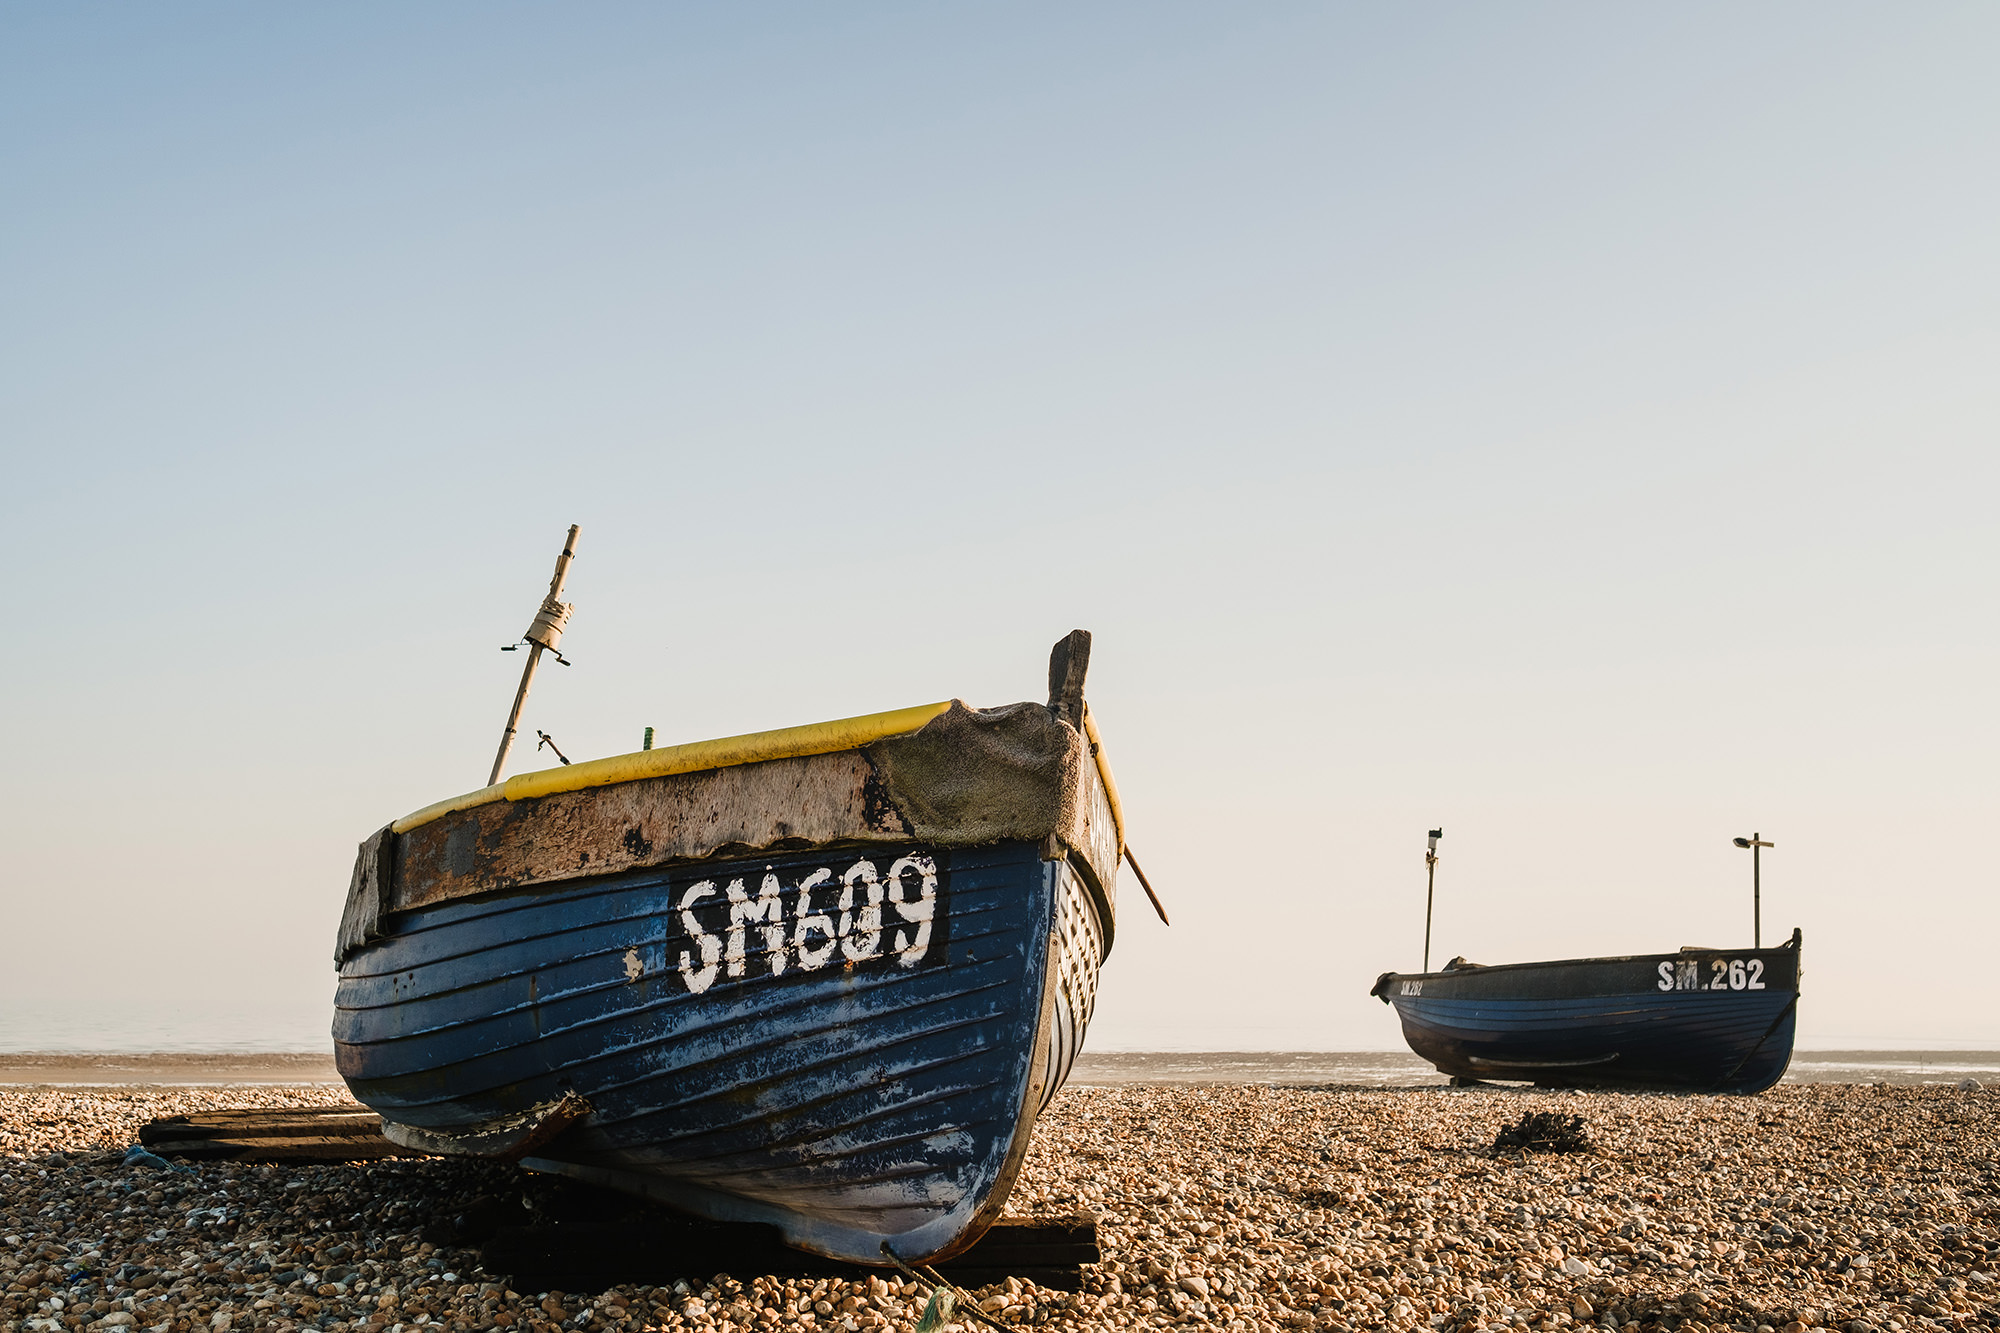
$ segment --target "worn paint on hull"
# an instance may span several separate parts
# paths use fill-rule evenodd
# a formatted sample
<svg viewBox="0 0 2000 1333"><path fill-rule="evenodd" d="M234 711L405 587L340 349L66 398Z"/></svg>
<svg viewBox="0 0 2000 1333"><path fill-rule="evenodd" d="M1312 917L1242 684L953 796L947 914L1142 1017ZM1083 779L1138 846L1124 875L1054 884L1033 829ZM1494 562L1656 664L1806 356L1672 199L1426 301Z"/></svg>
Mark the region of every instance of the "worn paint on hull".
<svg viewBox="0 0 2000 1333"><path fill-rule="evenodd" d="M1002 1210L1037 1116L1066 1076L1090 1017L1106 933L1096 901L1069 860L1043 861L1037 844L1016 842L984 847L830 849L661 869L457 901L398 915L388 936L356 952L341 968L335 1025L337 1065L359 1099L433 1147L527 1120L573 1094L591 1113L527 1155L526 1164L661 1199L709 1217L774 1223L794 1246L850 1261L880 1263L884 1239L906 1260L946 1258L968 1246Z"/></svg>
<svg viewBox="0 0 2000 1333"><path fill-rule="evenodd" d="M1798 935L1784 948L1757 950L1686 950L1673 954L1474 967L1427 974L1384 973L1370 993L1395 1006L1410 1048L1446 1074L1461 1078L1530 1081L1546 1086L1638 1088L1741 1094L1759 1093L1782 1078L1792 1055L1800 977Z"/></svg>

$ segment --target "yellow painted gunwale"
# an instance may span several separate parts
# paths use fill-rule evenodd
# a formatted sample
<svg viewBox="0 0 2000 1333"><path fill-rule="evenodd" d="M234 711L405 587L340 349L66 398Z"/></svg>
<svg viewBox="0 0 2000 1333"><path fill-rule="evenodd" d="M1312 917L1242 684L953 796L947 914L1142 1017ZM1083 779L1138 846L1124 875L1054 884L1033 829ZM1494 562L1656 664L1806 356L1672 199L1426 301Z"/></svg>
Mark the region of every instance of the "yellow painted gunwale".
<svg viewBox="0 0 2000 1333"><path fill-rule="evenodd" d="M887 737L915 731L950 708L951 700L874 714L631 753L520 774L499 783L428 805L395 821L390 828L400 835L449 814L504 800L518 800L643 779L854 749ZM1119 855L1123 853L1125 821L1119 792L1093 716L1085 709L1085 731L1113 820Z"/></svg>
<svg viewBox="0 0 2000 1333"><path fill-rule="evenodd" d="M394 822L390 827L399 835L456 812L504 800L519 800L656 777L849 750L889 737L915 731L950 708L950 700L868 715L636 752L519 774L500 783L428 805Z"/></svg>

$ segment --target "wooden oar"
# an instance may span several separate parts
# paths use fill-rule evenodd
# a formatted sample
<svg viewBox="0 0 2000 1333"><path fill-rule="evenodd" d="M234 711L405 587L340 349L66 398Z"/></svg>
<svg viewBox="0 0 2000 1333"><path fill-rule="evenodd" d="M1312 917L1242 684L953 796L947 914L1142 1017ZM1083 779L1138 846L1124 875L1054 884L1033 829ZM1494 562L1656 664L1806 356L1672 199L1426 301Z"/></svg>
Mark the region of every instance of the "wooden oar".
<svg viewBox="0 0 2000 1333"><path fill-rule="evenodd" d="M488 781L488 787L498 783L517 731L517 726L542 652L556 649L572 608L559 601L580 529L579 525L571 525L562 551L556 563L549 590L525 637L530 644L530 653Z"/></svg>
<svg viewBox="0 0 2000 1333"><path fill-rule="evenodd" d="M1123 850L1124 859L1130 864L1142 887L1163 924L1171 925L1164 907L1152 888L1143 870L1132 853L1128 843Z"/></svg>

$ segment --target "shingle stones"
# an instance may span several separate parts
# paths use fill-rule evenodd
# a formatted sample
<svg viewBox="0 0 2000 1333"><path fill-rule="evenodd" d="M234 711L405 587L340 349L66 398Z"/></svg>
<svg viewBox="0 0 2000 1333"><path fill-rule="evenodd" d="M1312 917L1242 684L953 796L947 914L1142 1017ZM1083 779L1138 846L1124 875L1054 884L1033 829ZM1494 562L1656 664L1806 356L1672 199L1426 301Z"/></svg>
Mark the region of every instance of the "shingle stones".
<svg viewBox="0 0 2000 1333"><path fill-rule="evenodd" d="M1074 1330L1179 1325L1194 1329L1590 1330L1679 1333L1894 1333L2000 1324L1991 1298L2000 1251L2000 1146L1993 1098L1949 1089L1785 1085L1755 1099L1535 1093L1480 1089L1069 1088L1040 1125L1010 1212L1097 1211L1105 1259L1075 1295L1012 1282L975 1292L977 1306L1004 1323ZM124 1165L122 1155L145 1119L223 1106L324 1104L345 1099L344 1089L0 1090L0 1333L242 1333L409 1333L499 1328L534 1333L726 1329L738 1333L914 1328L925 1295L893 1274L857 1282L717 1274L704 1284L522 1293L477 1268L477 1253L423 1242L432 1218L471 1206L504 1167L433 1159L300 1167L202 1165L190 1173ZM1492 1153L1496 1133L1531 1112L1581 1116L1595 1151L1570 1155Z"/></svg>

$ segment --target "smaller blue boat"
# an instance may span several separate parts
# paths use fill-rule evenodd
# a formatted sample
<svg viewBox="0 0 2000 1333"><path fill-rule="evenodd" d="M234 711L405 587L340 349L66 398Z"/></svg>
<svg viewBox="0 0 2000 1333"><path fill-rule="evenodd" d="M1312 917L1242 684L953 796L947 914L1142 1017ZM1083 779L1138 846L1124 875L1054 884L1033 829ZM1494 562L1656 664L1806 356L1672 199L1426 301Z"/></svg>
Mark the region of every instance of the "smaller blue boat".
<svg viewBox="0 0 2000 1333"><path fill-rule="evenodd" d="M1675 953L1481 966L1456 958L1440 972L1381 974L1370 993L1396 1008L1410 1049L1458 1081L1529 1081L1539 1086L1669 1090L1700 1093L1756 1094L1778 1082L1791 1062L1799 994L1801 935L1797 929L1783 947L1735 951L1687 947Z"/></svg>

